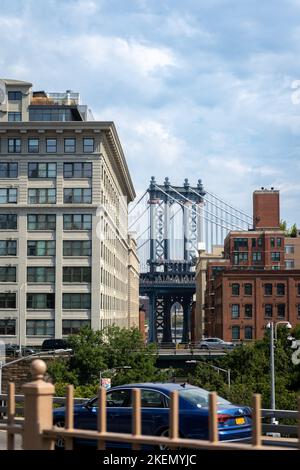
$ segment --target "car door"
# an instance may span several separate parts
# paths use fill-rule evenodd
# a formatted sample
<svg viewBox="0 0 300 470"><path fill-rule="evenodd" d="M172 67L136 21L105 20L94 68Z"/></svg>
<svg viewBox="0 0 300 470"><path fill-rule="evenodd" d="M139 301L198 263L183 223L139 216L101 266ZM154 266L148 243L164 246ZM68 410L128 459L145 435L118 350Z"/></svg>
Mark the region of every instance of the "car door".
<svg viewBox="0 0 300 470"><path fill-rule="evenodd" d="M107 398L106 402L107 408L107 430L110 432L131 433L132 428L131 417L132 410L131 409L131 390L127 388L122 389L112 390L107 392Z"/></svg>
<svg viewBox="0 0 300 470"><path fill-rule="evenodd" d="M130 389L118 389L118 390L107 391L107 430L110 432L130 432L131 430L130 426L131 422L130 415L130 398L131 394ZM82 407L75 418L76 427L84 429L97 430L97 420L99 404L98 403L98 398L96 398Z"/></svg>
<svg viewBox="0 0 300 470"><path fill-rule="evenodd" d="M159 434L161 429L168 427L169 423L169 411L168 398L164 394L157 390L147 389L142 389L141 392L142 423L142 430L143 434L150 435L155 435Z"/></svg>

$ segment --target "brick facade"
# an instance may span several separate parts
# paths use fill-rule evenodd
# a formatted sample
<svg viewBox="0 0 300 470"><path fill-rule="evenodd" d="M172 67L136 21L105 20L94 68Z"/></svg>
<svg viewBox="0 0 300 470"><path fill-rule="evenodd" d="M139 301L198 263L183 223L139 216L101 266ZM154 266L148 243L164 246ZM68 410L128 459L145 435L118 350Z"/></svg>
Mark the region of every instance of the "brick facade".
<svg viewBox="0 0 300 470"><path fill-rule="evenodd" d="M300 323L300 270L280 270L275 273L271 270L257 271L251 270L240 271L230 269L219 272L213 277L207 292L207 299L212 298L213 300L207 303L210 307L207 325L207 335L220 337L227 341L260 339L263 337L266 325L270 321L288 321L294 326Z"/></svg>
<svg viewBox="0 0 300 470"><path fill-rule="evenodd" d="M246 231L230 231L224 242L224 260L208 262L206 274L205 309L205 322L204 335L220 337L227 341L245 341L263 338L266 324L270 321L288 321L294 326L300 323L300 237L285 237L284 231L280 230L279 195L278 191L264 189L253 193L253 199L254 230Z"/></svg>

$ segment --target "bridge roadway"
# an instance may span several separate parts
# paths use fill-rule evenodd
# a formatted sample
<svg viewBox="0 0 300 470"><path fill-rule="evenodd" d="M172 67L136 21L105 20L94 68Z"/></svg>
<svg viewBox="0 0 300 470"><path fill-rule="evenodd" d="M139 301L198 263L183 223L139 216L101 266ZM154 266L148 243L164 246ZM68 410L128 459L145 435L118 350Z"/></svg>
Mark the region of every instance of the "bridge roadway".
<svg viewBox="0 0 300 470"><path fill-rule="evenodd" d="M214 360L226 355L228 353L225 351L211 351L196 349L186 349L164 348L159 348L159 356L157 362L157 366L161 368L172 367L178 368L182 368L186 365L186 361L199 361L203 362L206 360Z"/></svg>

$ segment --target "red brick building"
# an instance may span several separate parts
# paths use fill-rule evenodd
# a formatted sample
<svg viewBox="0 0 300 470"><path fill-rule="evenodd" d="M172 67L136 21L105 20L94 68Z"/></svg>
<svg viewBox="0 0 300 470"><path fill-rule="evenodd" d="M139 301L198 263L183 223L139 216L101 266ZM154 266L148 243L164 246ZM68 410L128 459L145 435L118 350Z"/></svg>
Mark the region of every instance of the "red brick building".
<svg viewBox="0 0 300 470"><path fill-rule="evenodd" d="M300 270L282 270L274 272L273 270L248 270L226 269L222 271L217 271L217 267L210 267L212 275L208 286L206 299L208 310L206 317L207 321L207 335L219 337L227 341L259 339L263 337L266 324L270 321L288 321L293 325L300 323Z"/></svg>
<svg viewBox="0 0 300 470"><path fill-rule="evenodd" d="M288 321L293 325L300 323L300 269L287 269L285 244L286 238L280 227L279 191L262 189L253 193L253 230L229 232L224 242L224 254L225 260L221 261L208 263L207 272L207 284L205 296L205 335L220 337L227 341L231 341L259 339L263 337L266 324L270 321Z"/></svg>

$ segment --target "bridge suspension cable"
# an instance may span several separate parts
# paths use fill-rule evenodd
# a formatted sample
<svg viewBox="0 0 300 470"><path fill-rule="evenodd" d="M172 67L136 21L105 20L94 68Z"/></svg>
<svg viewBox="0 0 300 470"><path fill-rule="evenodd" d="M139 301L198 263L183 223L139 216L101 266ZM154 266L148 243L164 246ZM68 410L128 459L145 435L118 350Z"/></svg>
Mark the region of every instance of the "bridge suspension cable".
<svg viewBox="0 0 300 470"><path fill-rule="evenodd" d="M130 215L136 207L142 200L145 196L147 194L148 190L146 190L143 194L131 209L129 210L128 215Z"/></svg>
<svg viewBox="0 0 300 470"><path fill-rule="evenodd" d="M217 225L226 230L230 231L231 229L231 228L215 221L209 218L204 215L199 213L198 211L193 209L194 208L189 208L190 211L201 217L202 217L209 222L213 223ZM158 189L170 198L174 200L175 202L179 204L183 207L185 207L185 205L169 194L160 188L159 186L155 185ZM190 202L193 202L188 199L184 197L186 199ZM182 198L183 196L179 193ZM235 227L234 225L230 224L231 225ZM241 230L243 230L242 227Z"/></svg>
<svg viewBox="0 0 300 470"><path fill-rule="evenodd" d="M202 206L202 211L207 213L208 215L212 216L217 219L230 225L232 225L230 226L239 230L243 230L244 228L236 224L234 224L231 222L227 221L221 217L209 211L203 207ZM193 203L193 201L192 201L178 192L174 187L170 186L171 189L178 194L184 199L189 202ZM205 220L207 220L212 223L218 225L218 223L214 220L208 218ZM195 212L194 210L190 208L190 210L194 211ZM197 211L196 213L201 216ZM203 218L206 218L204 217L206 216L202 215ZM229 226L227 229L230 230ZM224 225L223 228L226 228ZM198 195L202 197L200 194ZM160 190L162 189L160 188L159 188ZM170 194L169 197L171 197ZM220 225L221 227L223 226L221 225Z"/></svg>
<svg viewBox="0 0 300 470"><path fill-rule="evenodd" d="M205 189L206 194L208 194L213 197L217 200L221 202L224 205L232 209L238 213L242 214L250 220L252 224L253 219L254 218L250 215L246 213L239 209L237 209L224 201L217 196L210 192Z"/></svg>
<svg viewBox="0 0 300 470"><path fill-rule="evenodd" d="M189 190L199 196L204 198L208 203L225 213L246 224L249 226L250 225L248 221L238 216L234 213L229 211L213 202L209 199L202 195L192 188L189 188ZM217 199L221 202L223 203L223 201L219 199L212 195L213 198ZM214 217L216 217L220 218L217 214L213 214ZM238 213L240 212L235 210L237 209L232 208L232 210L237 212ZM231 207L232 206L228 206L226 203L224 203L227 207ZM225 221L227 221L224 219L220 219ZM235 226L235 225L236 224L232 225Z"/></svg>
<svg viewBox="0 0 300 470"><path fill-rule="evenodd" d="M130 228L136 224L144 214L148 211L149 207L148 205L145 210L129 225L128 229L130 230Z"/></svg>

